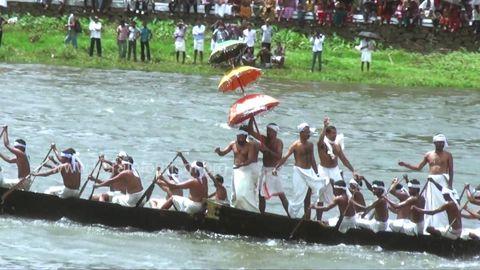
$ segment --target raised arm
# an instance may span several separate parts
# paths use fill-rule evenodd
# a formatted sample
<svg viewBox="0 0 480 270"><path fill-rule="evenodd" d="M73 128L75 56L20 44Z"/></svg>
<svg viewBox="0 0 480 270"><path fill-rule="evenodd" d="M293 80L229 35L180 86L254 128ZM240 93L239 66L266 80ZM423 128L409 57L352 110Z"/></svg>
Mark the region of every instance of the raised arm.
<svg viewBox="0 0 480 270"><path fill-rule="evenodd" d="M0 153L0 158L4 160L5 162L10 163L12 164L17 162L17 158L16 157L12 158L10 158Z"/></svg>
<svg viewBox="0 0 480 270"><path fill-rule="evenodd" d="M215 149L215 153L216 153L220 156L224 156L232 151L233 147L233 146L235 142L231 142L227 147L222 150L218 147Z"/></svg>
<svg viewBox="0 0 480 270"><path fill-rule="evenodd" d="M372 186L368 180L363 176L360 176L360 180L363 180L365 182L367 189L371 191L372 193L373 191L373 190Z"/></svg>
<svg viewBox="0 0 480 270"><path fill-rule="evenodd" d="M263 136L255 130L254 125L254 121L255 121L253 117L249 120L248 124L247 129L246 131L252 136L256 139L261 142L265 141L264 140Z"/></svg>
<svg viewBox="0 0 480 270"><path fill-rule="evenodd" d="M320 134L319 141L318 139L317 145L318 149L322 148L324 145L325 144L324 141L326 129L329 125L330 124L330 120L328 116L326 116L323 121L324 125L322 130Z"/></svg>
<svg viewBox="0 0 480 270"><path fill-rule="evenodd" d="M177 152L177 155L181 158L186 170L189 172L190 172L191 167L189 162L186 159L181 152Z"/></svg>
<svg viewBox="0 0 480 270"><path fill-rule="evenodd" d="M428 162L427 157L427 155L425 155L422 161L417 165L412 165L405 162L401 161L397 164L400 166L405 167L411 170L420 171L422 170L427 163Z"/></svg>
<svg viewBox="0 0 480 270"><path fill-rule="evenodd" d="M4 137L3 138L5 147L13 154L16 156L24 154L23 153L23 152L16 148L11 146L9 143L8 132L8 127L5 127ZM7 162L12 163L14 162L10 162L4 159ZM16 163L16 158L15 161Z"/></svg>
<svg viewBox="0 0 480 270"><path fill-rule="evenodd" d="M449 155L449 174L448 187L451 189L453 185L454 171L453 157L450 153Z"/></svg>

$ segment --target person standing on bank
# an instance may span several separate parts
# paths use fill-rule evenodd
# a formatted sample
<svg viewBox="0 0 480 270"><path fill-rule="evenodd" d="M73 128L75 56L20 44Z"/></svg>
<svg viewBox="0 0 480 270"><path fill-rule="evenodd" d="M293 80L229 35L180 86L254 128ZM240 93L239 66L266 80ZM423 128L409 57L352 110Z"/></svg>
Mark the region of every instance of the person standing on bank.
<svg viewBox="0 0 480 270"><path fill-rule="evenodd" d="M200 54L200 61L202 64L203 60L204 42L204 38L206 27L202 24L201 20L197 17L195 26L192 29L192 33L194 40L194 64L196 64L197 56L197 54Z"/></svg>
<svg viewBox="0 0 480 270"><path fill-rule="evenodd" d="M318 31L317 31L315 35L310 38L310 42L312 43L312 47L313 57L312 61L311 72L314 72L316 61L318 58L318 71L321 71L322 67L322 58L323 44L325 40L325 36Z"/></svg>
<svg viewBox="0 0 480 270"><path fill-rule="evenodd" d="M128 54L127 59L130 60L133 53L133 61L135 62L137 61L136 52L136 42L138 38L140 35L140 30L136 26L136 22L132 20L129 27L128 46Z"/></svg>
<svg viewBox="0 0 480 270"><path fill-rule="evenodd" d="M367 66L367 71L369 71L372 60L372 53L374 49L375 45L373 40L370 40L369 38L365 38L361 40L359 47L361 54L361 69L362 73L364 70L364 66L365 62Z"/></svg>
<svg viewBox="0 0 480 270"><path fill-rule="evenodd" d="M94 47L96 46L97 53L98 57L102 57L101 42L101 38L102 24L99 20L98 16L95 16L93 19L91 18L89 26L91 43L90 41L90 43L89 56L92 57L93 55Z"/></svg>
<svg viewBox="0 0 480 270"><path fill-rule="evenodd" d="M143 26L141 30L140 29L140 34L141 54L141 58L142 62L145 61L145 55L148 62L149 61L151 60L149 42L152 38L152 34L151 30L147 27L147 22L143 20L142 26Z"/></svg>

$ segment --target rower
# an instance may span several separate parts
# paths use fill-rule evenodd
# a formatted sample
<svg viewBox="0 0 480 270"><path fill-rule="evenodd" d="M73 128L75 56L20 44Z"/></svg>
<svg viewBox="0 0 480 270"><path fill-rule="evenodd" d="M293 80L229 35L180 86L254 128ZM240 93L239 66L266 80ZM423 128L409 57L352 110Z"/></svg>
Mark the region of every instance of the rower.
<svg viewBox="0 0 480 270"><path fill-rule="evenodd" d="M454 173L453 168L453 158L451 154L443 149L449 146L446 137L442 134L438 134L433 137L433 143L435 147L434 151L427 152L421 162L417 165L411 165L402 161L397 164L412 170L421 171L427 163L429 166L429 178L432 178L443 187L447 187L452 190ZM445 204L445 201L439 189L438 189L431 183L427 183L426 193L425 197L426 201L426 210L432 210L436 209ZM440 227L445 227L449 225L447 217L445 213L427 217L425 220L425 226ZM457 194L455 190L453 194Z"/></svg>
<svg viewBox="0 0 480 270"><path fill-rule="evenodd" d="M103 181L99 179L95 179L91 174L88 179L95 182L95 188L109 186L107 187L115 186L122 190L126 190L126 194L118 194L108 199L113 203L120 204L120 205L130 207L135 207L138 202L143 194L143 188L142 183L137 171L132 169L134 161L132 157L127 156L122 159L122 169L120 173L113 177L107 180Z"/></svg>
<svg viewBox="0 0 480 270"><path fill-rule="evenodd" d="M23 139L19 139L15 140L13 147L10 145L8 135L8 127L4 125L2 135L3 133L3 141L5 146L15 157L10 158L0 153L0 157L6 162L12 164L17 164L17 179L0 179L0 187L11 188L20 185L19 188L26 190L29 190L31 184L29 174L30 176L30 168L29 159L26 153L26 143ZM22 183L19 182L25 178L29 178L27 180Z"/></svg>
<svg viewBox="0 0 480 270"><path fill-rule="evenodd" d="M318 166L318 172L320 177L325 183L325 187L320 190L318 204L320 206L331 203L333 199L333 193L332 186L329 184L330 180L337 181L343 179L338 163L339 158L342 162L342 164L350 170L355 178L357 175L353 167L343 152L344 146L343 142L344 138L343 134L337 134L336 128L330 124L330 119L326 116L324 119L324 128L323 128L317 143L317 147L320 163ZM317 214L317 219L321 220L322 216L322 212L318 209Z"/></svg>
<svg viewBox="0 0 480 270"><path fill-rule="evenodd" d="M404 192L400 193L402 195L397 197L400 201L399 203L395 203L390 200L386 197L387 201L391 207L397 211L397 219L389 224L390 229L395 232L399 232L404 233L408 235L416 235L423 234L424 228L424 215L415 211L411 211L411 207L415 206L422 209L425 207L425 201L424 197L420 193L420 183L417 179L413 179L407 183L408 188L408 192L409 196L405 199L403 199ZM397 181L397 188L398 186L398 179ZM408 211L404 210L408 208Z"/></svg>
<svg viewBox="0 0 480 270"><path fill-rule="evenodd" d="M354 202L358 208L362 209L365 211L361 219L357 219L357 227L368 229L373 231L376 233L380 231L386 231L387 227L389 215L387 202L385 196L385 186L383 181L373 181L371 185L364 177L363 179L365 182L367 187L377 198L377 200L367 207L364 207ZM374 219L365 219L365 215L372 209L374 209Z"/></svg>
<svg viewBox="0 0 480 270"><path fill-rule="evenodd" d="M445 203L436 209L430 210L423 209L416 206L412 206L412 210L418 212L422 214L431 215L435 215L439 213L446 212L447 214L449 225L442 227L436 227L428 226L426 231L432 235L441 236L454 240L460 237L462 233L462 222L461 211L456 201L453 197L453 191L446 187L443 187L433 179L430 178L427 180L434 184L436 188L440 189L445 201Z"/></svg>
<svg viewBox="0 0 480 270"><path fill-rule="evenodd" d="M161 209L168 210L173 206L177 211L181 211L190 214L194 214L200 212L204 209L203 204L204 201L207 197L204 192L204 184L202 179L206 176L205 175L204 163L198 161L194 161L189 165L191 179L188 180L179 184L176 183L168 179L164 179L163 175L158 176L160 180L166 183L166 184L170 190L181 189L189 189L190 195L188 198L180 196L174 195L169 198L161 208Z"/></svg>
<svg viewBox="0 0 480 270"><path fill-rule="evenodd" d="M259 182L260 191L259 196L259 209L261 213L265 213L266 203L266 199L268 200L274 196L278 196L282 203L284 209L288 216L288 200L285 194L281 181L281 177L277 175L273 175L272 172L275 166L282 157L283 147L283 142L277 137L279 130L279 126L274 123L267 124L266 135L263 135L257 132L253 128L253 119L249 121L248 133L261 142L260 145L260 150L263 155L263 166L261 170Z"/></svg>
<svg viewBox="0 0 480 270"><path fill-rule="evenodd" d="M322 207L314 204L311 205L311 208L319 210L323 212L328 211L337 206L340 213L344 216L342 221L338 230L342 233L346 233L349 229L356 228L356 214L353 202L353 200L350 200L347 194L347 190L346 183L342 180L338 180L333 185L333 192L335 196L332 202L327 206ZM338 218L333 218L331 223L329 220L330 224L338 222Z"/></svg>
<svg viewBox="0 0 480 270"><path fill-rule="evenodd" d="M221 204L228 205L229 205L227 191L223 184L224 183L224 179L221 175L217 174L213 175L208 169L209 168L205 167L205 170L210 179L214 182L215 189L217 190L208 196L208 198L214 198L216 202Z"/></svg>
<svg viewBox="0 0 480 270"><path fill-rule="evenodd" d="M201 174L201 181L203 185L204 190L203 195L204 199L208 197L208 181L207 176L204 170L203 170ZM191 164L187 161L182 152L177 152L177 155L181 158L185 168L188 173L192 172L191 171ZM178 171L177 169L177 173L178 175ZM200 164L204 165L203 163ZM204 167L203 169L205 169Z"/></svg>
<svg viewBox="0 0 480 270"><path fill-rule="evenodd" d="M466 195L469 203L479 206L480 206L480 185L476 187L476 188L473 193L470 190L470 186L471 185L467 184L465 185ZM467 205L465 205L465 206L462 210L466 211L468 213L466 214L461 213L463 218L480 220L480 211L476 212L472 210L468 209ZM463 229L464 233L468 235L469 238L477 240L480 240L480 228L476 228L478 229Z"/></svg>
<svg viewBox="0 0 480 270"><path fill-rule="evenodd" d="M308 221L310 218L311 211L310 211L311 197L313 191L316 195L322 184L319 178L314 155L314 145L309 140L311 132L315 129L311 130L308 123L303 123L297 126L297 129L299 133L299 139L292 143L288 150L287 154L279 160L272 173L276 175L279 169L288 159L293 153L295 161L293 169L293 199L290 200L289 207L289 213L291 217L299 217L299 212L303 203L304 207L304 216Z"/></svg>
<svg viewBox="0 0 480 270"><path fill-rule="evenodd" d="M69 197L78 198L79 196L79 189L81 178L81 173L83 166L81 162L76 155L76 151L72 148L69 148L59 153L58 152L55 144L52 144L52 149L55 154L57 159L61 163L53 168L49 170L44 172L32 173L32 176L46 177L60 172L63 180L64 186L55 186L51 187L45 191L46 194L55 195L62 198L71 198Z"/></svg>
<svg viewBox="0 0 480 270"><path fill-rule="evenodd" d="M356 179L351 179L349 182L349 190L352 195L352 200L356 202L358 204L364 207L366 206L365 200L363 195L361 191L360 190L360 186ZM355 210L356 213L359 213L363 211L363 209L362 209L355 204L353 204L353 206Z"/></svg>
<svg viewBox="0 0 480 270"><path fill-rule="evenodd" d="M111 173L110 178L113 178L119 174L123 169L122 160L128 156L126 152L120 151L116 157L115 162L110 161L105 159L104 155L99 156L102 163L103 170ZM91 199L94 201L111 202L111 199L116 195L126 194L126 190L121 188L121 184L117 183L113 183L115 184L110 185L110 191L106 193L103 193L99 195L93 195Z"/></svg>
<svg viewBox="0 0 480 270"><path fill-rule="evenodd" d="M161 168L158 166L155 183L166 193L165 199L157 198L152 198L148 201L147 205L153 208L161 208L165 203L168 199L174 195L183 197L183 189L170 189L166 183L160 179L161 172ZM174 165L170 165L167 170L166 173L169 180L177 184L180 184L179 176L179 172L178 168Z"/></svg>
<svg viewBox="0 0 480 270"><path fill-rule="evenodd" d="M397 232L403 227L403 223L409 218L410 214L410 207L394 208L389 205L389 210L396 214L396 219L391 221L389 225L390 229L393 227L397 229L392 229ZM392 181L390 188L387 192L387 195L390 194L394 196L399 202L403 202L409 198L409 194L407 189L403 187L398 178L395 177Z"/></svg>
<svg viewBox="0 0 480 270"><path fill-rule="evenodd" d="M227 147L221 150L220 148L216 148L215 151L219 156L224 156L233 151L234 155L233 179L232 190L233 188L232 201L232 206L236 208L254 212L259 212L258 205L258 167L256 161L259 158L255 156L256 152L255 145L247 141L248 132L243 129L239 129L237 133L236 140L231 142Z"/></svg>

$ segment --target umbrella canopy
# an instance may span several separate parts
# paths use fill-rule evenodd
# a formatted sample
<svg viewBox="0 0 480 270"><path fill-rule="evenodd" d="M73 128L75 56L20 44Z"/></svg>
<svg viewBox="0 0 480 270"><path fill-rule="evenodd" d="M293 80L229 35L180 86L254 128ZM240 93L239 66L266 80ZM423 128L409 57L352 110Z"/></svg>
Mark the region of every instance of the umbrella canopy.
<svg viewBox="0 0 480 270"><path fill-rule="evenodd" d="M380 35L377 34L372 32L363 31L359 33L358 36L361 37L375 39L381 39Z"/></svg>
<svg viewBox="0 0 480 270"><path fill-rule="evenodd" d="M246 48L246 44L244 42L236 40L229 40L219 44L211 54L209 60L210 63L214 64L218 64L226 61L237 56Z"/></svg>
<svg viewBox="0 0 480 270"><path fill-rule="evenodd" d="M268 111L279 105L279 101L271 96L260 94L250 94L243 97L238 100L231 106L228 117L228 122L229 126L234 126L239 124L255 116L259 115Z"/></svg>
<svg viewBox="0 0 480 270"><path fill-rule="evenodd" d="M234 91L239 88L243 91L243 87L251 83L256 81L261 75L261 69L253 67L247 66L242 66L231 70L228 74L224 75L219 84L218 89L223 92Z"/></svg>

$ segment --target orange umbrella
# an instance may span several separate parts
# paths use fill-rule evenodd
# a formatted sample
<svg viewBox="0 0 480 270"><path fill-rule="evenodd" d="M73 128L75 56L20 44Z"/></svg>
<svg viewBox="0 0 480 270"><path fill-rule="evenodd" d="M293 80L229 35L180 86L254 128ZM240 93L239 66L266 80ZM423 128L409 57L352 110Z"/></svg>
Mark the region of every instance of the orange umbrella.
<svg viewBox="0 0 480 270"><path fill-rule="evenodd" d="M255 116L266 112L270 110L279 105L279 101L271 96L260 94L250 94L246 95L238 100L231 106L228 117L228 123L231 127L239 124Z"/></svg>
<svg viewBox="0 0 480 270"><path fill-rule="evenodd" d="M251 83L256 81L262 74L260 69L254 67L246 66L241 66L233 69L221 79L218 89L223 92L233 91L241 87L243 93L243 87Z"/></svg>

